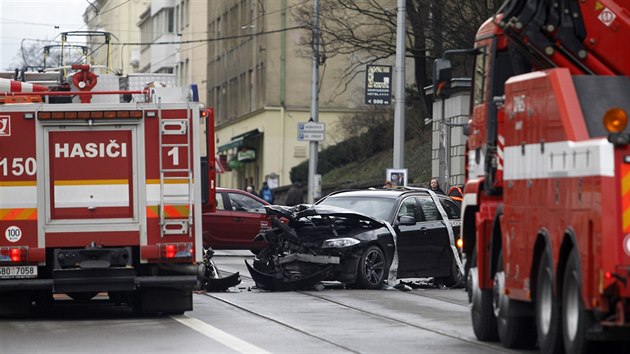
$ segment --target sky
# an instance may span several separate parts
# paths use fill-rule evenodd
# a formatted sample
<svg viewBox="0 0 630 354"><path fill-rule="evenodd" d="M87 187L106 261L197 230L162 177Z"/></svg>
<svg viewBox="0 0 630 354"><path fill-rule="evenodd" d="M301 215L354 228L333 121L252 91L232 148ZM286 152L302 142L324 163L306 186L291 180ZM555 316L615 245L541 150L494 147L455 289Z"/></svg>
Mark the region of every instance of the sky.
<svg viewBox="0 0 630 354"><path fill-rule="evenodd" d="M83 13L89 5L86 0L0 0L0 70L6 70L11 69L11 64L18 62L16 57L19 53L21 44L32 45L38 43L37 40L48 40L55 39L59 41L59 33L68 31L85 30L83 19ZM42 43L43 46L53 43Z"/></svg>

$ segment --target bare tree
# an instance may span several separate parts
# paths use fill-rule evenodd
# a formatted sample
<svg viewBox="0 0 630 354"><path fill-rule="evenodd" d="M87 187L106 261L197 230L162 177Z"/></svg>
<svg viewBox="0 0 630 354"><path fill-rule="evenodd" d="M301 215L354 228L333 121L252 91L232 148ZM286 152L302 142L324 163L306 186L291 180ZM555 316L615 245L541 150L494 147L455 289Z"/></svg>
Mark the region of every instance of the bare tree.
<svg viewBox="0 0 630 354"><path fill-rule="evenodd" d="M364 72L366 65L390 62L396 53L396 32L397 0L320 0L321 54L326 57L345 55L350 58L339 83L338 89L344 91L353 79ZM431 102L423 93L423 88L431 84L431 65L433 60L441 55L445 49L472 47L477 28L488 18L492 16L499 6L498 1L486 0L406 0L407 19L406 40L406 57L413 59L415 80L411 88L414 93L410 105L417 106L422 113L419 117L425 117L429 110ZM297 22L309 28L312 24L312 9L308 7L300 7L293 12ZM310 43L305 43L301 54L310 56ZM463 72L463 68L458 71Z"/></svg>
<svg viewBox="0 0 630 354"><path fill-rule="evenodd" d="M66 44L63 48L61 46L50 41L38 41L31 44L22 43L21 47L13 58L12 62L7 69L9 70L16 69L29 69L34 70L61 66L62 48L65 66L75 62L80 62L84 59L83 46L79 45Z"/></svg>

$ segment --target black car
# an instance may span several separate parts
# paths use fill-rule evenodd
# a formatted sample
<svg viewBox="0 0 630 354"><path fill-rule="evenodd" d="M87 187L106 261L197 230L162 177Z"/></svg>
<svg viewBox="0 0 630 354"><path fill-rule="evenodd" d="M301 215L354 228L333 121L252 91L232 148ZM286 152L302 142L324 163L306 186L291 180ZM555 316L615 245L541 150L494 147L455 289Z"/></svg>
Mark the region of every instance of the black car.
<svg viewBox="0 0 630 354"><path fill-rule="evenodd" d="M460 206L449 197L436 194L425 189L370 189L331 193L313 205L301 205L294 207L266 206L267 213L277 218L272 218L273 228L259 236L267 241L269 247L260 252L252 266L247 265L258 287L271 290L285 290L309 287L322 280L334 280L369 289L382 288L386 279L432 277L449 287L461 282L463 270L459 250L455 245L460 226ZM278 217L284 218L287 223L278 222Z"/></svg>

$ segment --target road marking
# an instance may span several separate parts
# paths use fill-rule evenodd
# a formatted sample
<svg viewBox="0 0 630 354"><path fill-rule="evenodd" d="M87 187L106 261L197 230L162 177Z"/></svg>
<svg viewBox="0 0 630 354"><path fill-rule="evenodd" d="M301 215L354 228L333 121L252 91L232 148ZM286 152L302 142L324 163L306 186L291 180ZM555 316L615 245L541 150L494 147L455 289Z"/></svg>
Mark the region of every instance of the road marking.
<svg viewBox="0 0 630 354"><path fill-rule="evenodd" d="M177 316L170 316L175 320L204 335L219 342L228 347L240 353L270 353L261 348L242 340L196 318L192 318L185 315L179 315Z"/></svg>

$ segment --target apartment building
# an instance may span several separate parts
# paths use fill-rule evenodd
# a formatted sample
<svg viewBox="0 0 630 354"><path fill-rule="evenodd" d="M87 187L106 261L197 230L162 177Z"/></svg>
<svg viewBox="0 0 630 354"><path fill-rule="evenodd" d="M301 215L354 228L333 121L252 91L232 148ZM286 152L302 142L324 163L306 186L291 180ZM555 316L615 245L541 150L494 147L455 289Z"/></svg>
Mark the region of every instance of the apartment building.
<svg viewBox="0 0 630 354"><path fill-rule="evenodd" d="M289 174L292 167L307 159L309 154L309 142L298 140L298 123L309 121L311 102L311 49L300 44L310 42L311 32L297 26L291 13L300 6L312 6L312 1L284 0L226 0L208 2L208 36L210 40L207 55L207 104L215 109L217 151L226 172L218 175L218 186L242 188L251 183L258 189L263 181L267 181L272 187L291 184ZM363 108L363 96L357 93L357 88L363 85L362 79L352 83L349 89L342 91L338 86L339 69L343 61L352 60L348 57L329 59L320 68L319 112L318 121L326 125L326 136L320 147L336 143L343 139L336 130L336 122L344 116Z"/></svg>
<svg viewBox="0 0 630 354"><path fill-rule="evenodd" d="M102 46L103 38L96 37L89 40L90 45L94 53L93 62L101 65L105 65L117 72L123 74L138 72L140 63L140 46L128 44L140 42L140 32L137 26L139 17L151 1L147 0L135 0L131 1L121 0L94 0L87 6L83 16L88 31L106 31L113 35L110 39L110 48Z"/></svg>

